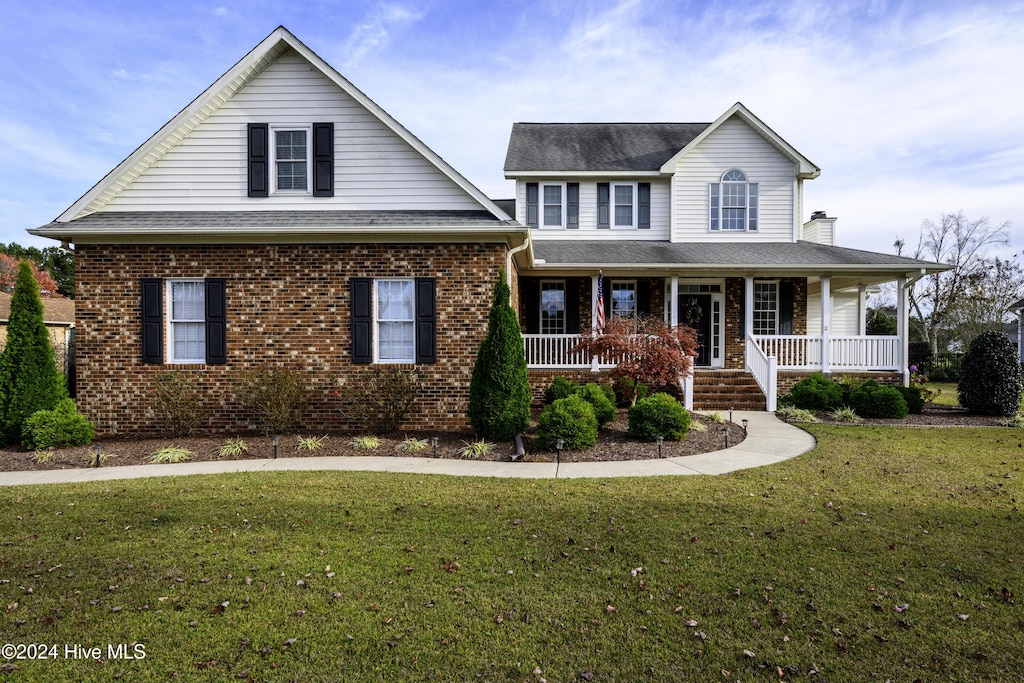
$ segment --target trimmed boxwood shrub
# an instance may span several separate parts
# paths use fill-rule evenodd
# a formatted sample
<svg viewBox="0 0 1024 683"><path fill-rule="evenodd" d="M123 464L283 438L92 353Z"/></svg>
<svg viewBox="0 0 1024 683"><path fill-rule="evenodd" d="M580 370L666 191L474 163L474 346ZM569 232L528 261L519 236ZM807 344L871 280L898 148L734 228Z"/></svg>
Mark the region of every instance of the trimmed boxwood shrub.
<svg viewBox="0 0 1024 683"><path fill-rule="evenodd" d="M87 445L95 438L95 427L77 410L74 400L67 398L60 401L53 410L41 410L34 413L25 421L22 431L22 444L24 448L32 450Z"/></svg>
<svg viewBox="0 0 1024 683"><path fill-rule="evenodd" d="M593 408L598 424L599 429L604 427L615 419L615 407L604 391L601 386L595 383L590 383L577 389L577 394L589 403Z"/></svg>
<svg viewBox="0 0 1024 683"><path fill-rule="evenodd" d="M537 443L539 447L551 451L556 450L557 439L564 439L564 450L582 450L593 446L597 441L598 424L593 407L579 395L574 395L554 401L539 416L537 431Z"/></svg>
<svg viewBox="0 0 1024 683"><path fill-rule="evenodd" d="M1021 368L1017 351L1012 342L1002 332L983 332L973 340L961 364L958 391L960 405L972 413L983 415L1008 416L1014 415L1020 410L1021 392Z"/></svg>
<svg viewBox="0 0 1024 683"><path fill-rule="evenodd" d="M842 387L837 383L824 376L821 372L815 372L796 384L784 400L785 404L808 410L825 412L833 410L842 406L843 402L843 394Z"/></svg>
<svg viewBox="0 0 1024 683"><path fill-rule="evenodd" d="M673 397L665 393L657 393L640 401L628 410L628 433L634 438L653 442L656 436L661 436L670 441L679 441L685 438L690 426L690 416L686 409Z"/></svg>
<svg viewBox="0 0 1024 683"><path fill-rule="evenodd" d="M544 404L549 405L555 401L576 394L580 387L578 384L562 376L557 376L547 388L544 393Z"/></svg>
<svg viewBox="0 0 1024 683"><path fill-rule="evenodd" d="M907 404L909 413L916 414L922 413L925 403L920 387L916 385L912 385L908 387L899 386L895 387L902 395Z"/></svg>
<svg viewBox="0 0 1024 683"><path fill-rule="evenodd" d="M858 387L852 390L850 396L850 404L860 416L869 418L900 419L905 418L908 412L907 402L898 388L890 386L883 386L874 380L867 380Z"/></svg>

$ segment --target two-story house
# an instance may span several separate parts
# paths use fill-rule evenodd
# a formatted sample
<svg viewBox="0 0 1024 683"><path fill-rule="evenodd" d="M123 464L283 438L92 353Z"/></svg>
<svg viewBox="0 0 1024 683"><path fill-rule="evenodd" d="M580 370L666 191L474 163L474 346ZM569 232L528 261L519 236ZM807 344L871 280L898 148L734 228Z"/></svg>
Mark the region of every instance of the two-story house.
<svg viewBox="0 0 1024 683"><path fill-rule="evenodd" d="M595 324L598 301L603 303L605 316L651 315L695 328L699 344L694 386L686 399L707 408L775 406L780 372L784 388L808 372L874 372L881 381L902 382L906 373L907 288L918 276L943 268L937 264L836 246L835 219L818 210L804 223L803 183L819 176L821 170L738 102L712 123L515 123L504 166L506 177L516 180L515 218L531 228L531 260L519 273L519 306L529 366L539 385L555 371L589 372L595 360L573 355L579 332ZM895 282L899 293L900 329L894 337L866 336L864 327L867 292L884 282Z"/></svg>
<svg viewBox="0 0 1024 683"><path fill-rule="evenodd" d="M304 371L314 392L306 429L357 429L349 416L354 388L375 368L396 367L416 372L424 389L406 429L465 428L469 379L486 327L493 285L504 269L522 316L525 348L538 391L554 372L588 374L601 360L572 357L576 333L590 325L601 272L608 316L647 313L696 327L701 339L700 369L756 375L771 408L779 370L905 370L906 302L901 298L901 334L891 338L867 338L861 329L865 288L890 279L905 284L935 264L835 247L833 219L820 216L803 225L802 184L819 170L738 104L712 124L515 125L505 170L516 182L516 201L494 202L293 35L280 26L51 223L29 231L76 247L77 403L103 434L159 430L150 396L158 376L170 370L196 377L208 413L207 430L252 428L233 394L238 371L265 363ZM724 388L698 383L687 399L731 401Z"/></svg>

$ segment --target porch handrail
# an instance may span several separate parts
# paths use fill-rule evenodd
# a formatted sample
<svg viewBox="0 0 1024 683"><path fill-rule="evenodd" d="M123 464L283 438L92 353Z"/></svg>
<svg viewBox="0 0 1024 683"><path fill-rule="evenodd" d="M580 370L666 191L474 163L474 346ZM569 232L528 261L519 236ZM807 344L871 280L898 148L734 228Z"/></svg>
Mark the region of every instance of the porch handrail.
<svg viewBox="0 0 1024 683"><path fill-rule="evenodd" d="M899 337L866 335L850 336L831 336L828 341L828 367L823 364L823 343L821 337L800 335L760 335L753 338L755 343L764 354L777 359L779 369L792 370L818 369L827 372L838 370L886 371L899 369Z"/></svg>
<svg viewBox="0 0 1024 683"><path fill-rule="evenodd" d="M777 409L778 377L778 363L776 357L767 355L758 342L752 337L748 336L746 342L746 358L749 371L766 397L766 411L773 412Z"/></svg>

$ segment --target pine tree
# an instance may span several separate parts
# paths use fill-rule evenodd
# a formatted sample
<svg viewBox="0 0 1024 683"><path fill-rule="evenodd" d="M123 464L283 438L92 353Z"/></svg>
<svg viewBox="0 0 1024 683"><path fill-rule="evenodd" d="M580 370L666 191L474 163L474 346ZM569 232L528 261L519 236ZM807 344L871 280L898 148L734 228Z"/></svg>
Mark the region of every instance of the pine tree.
<svg viewBox="0 0 1024 683"><path fill-rule="evenodd" d="M13 292L7 331L7 341L0 358L0 440L5 444L20 441L23 422L37 410L52 410L60 400L68 396L63 376L57 370L48 332L43 321L43 310L39 287L28 261L20 263L18 278Z"/></svg>
<svg viewBox="0 0 1024 683"><path fill-rule="evenodd" d="M487 335L479 350L471 380L468 413L473 430L479 437L499 441L509 441L529 427L531 395L521 332L515 312L510 303L510 290L505 281L505 271L500 271L490 311Z"/></svg>

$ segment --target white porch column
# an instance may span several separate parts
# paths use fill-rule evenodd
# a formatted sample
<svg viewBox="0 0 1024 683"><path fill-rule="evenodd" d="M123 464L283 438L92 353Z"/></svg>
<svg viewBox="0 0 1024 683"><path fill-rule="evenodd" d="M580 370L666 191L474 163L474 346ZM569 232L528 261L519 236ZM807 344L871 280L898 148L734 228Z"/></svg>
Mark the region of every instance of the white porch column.
<svg viewBox="0 0 1024 683"><path fill-rule="evenodd" d="M908 278L900 276L897 280L897 334L899 341L898 366L902 372L904 386L909 386L910 375L908 366L909 346L909 299L907 289Z"/></svg>
<svg viewBox="0 0 1024 683"><path fill-rule="evenodd" d="M671 327L676 327L679 321L678 300L678 294L679 280L677 276L672 276L670 279L670 301L668 304L669 316L669 323Z"/></svg>
<svg viewBox="0 0 1024 683"><path fill-rule="evenodd" d="M866 336L866 317L867 309L866 286L861 284L858 288L859 295L858 302L859 327L858 332L859 336Z"/></svg>
<svg viewBox="0 0 1024 683"><path fill-rule="evenodd" d="M830 339L832 308L831 303L830 276L820 276L821 290L821 371L825 374L830 374Z"/></svg>
<svg viewBox="0 0 1024 683"><path fill-rule="evenodd" d="M753 336L753 319L754 297L754 280L753 276L746 276L744 284L745 285L744 298L744 340L743 344L744 352L744 363L746 371L750 371L749 358L747 358L746 348L747 344L746 339Z"/></svg>

